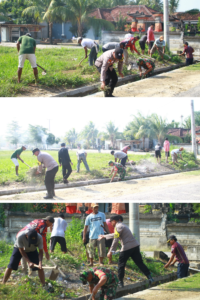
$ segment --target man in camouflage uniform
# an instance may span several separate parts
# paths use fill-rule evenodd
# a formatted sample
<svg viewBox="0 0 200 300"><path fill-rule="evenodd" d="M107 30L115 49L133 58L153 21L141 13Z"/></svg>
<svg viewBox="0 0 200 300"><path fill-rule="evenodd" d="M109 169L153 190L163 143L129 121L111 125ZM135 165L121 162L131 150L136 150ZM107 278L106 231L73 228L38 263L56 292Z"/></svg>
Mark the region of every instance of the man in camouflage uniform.
<svg viewBox="0 0 200 300"><path fill-rule="evenodd" d="M112 182L114 179L117 173L120 175L119 181L124 180L126 174L126 170L125 169L122 165L123 164L112 162L114 161L109 161L109 166L113 166L113 168L110 174L109 173L109 177L114 171L114 173L112 177L110 182Z"/></svg>
<svg viewBox="0 0 200 300"><path fill-rule="evenodd" d="M147 70L145 72L143 75L143 76L147 77L152 74L155 68L155 65L153 61L149 59L145 59L141 58L137 60L137 65L139 66L140 76L142 76L142 69L141 69L142 67Z"/></svg>
<svg viewBox="0 0 200 300"><path fill-rule="evenodd" d="M115 298L118 282L119 281L116 274L109 269L102 267L94 268L93 268L88 271L83 271L80 275L80 279L85 286L89 281L89 285L90 291L92 295L92 300L95 300L95 296L100 288L100 300L111 300Z"/></svg>

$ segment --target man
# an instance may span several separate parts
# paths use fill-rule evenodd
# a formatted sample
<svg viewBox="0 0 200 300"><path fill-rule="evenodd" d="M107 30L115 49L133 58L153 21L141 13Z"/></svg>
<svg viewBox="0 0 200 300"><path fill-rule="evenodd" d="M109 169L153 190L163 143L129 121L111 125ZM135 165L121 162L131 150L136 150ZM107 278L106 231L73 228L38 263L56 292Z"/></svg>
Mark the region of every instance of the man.
<svg viewBox="0 0 200 300"><path fill-rule="evenodd" d="M181 56L186 54L186 65L190 65L193 64L193 54L194 50L190 45L189 47L188 42L185 42L184 45L184 49L182 53L178 55Z"/></svg>
<svg viewBox="0 0 200 300"><path fill-rule="evenodd" d="M122 149L122 153L123 151L126 155L128 151L129 150L131 149L131 146L129 145L127 146L126 146ZM128 156L127 154L127 161L129 161Z"/></svg>
<svg viewBox="0 0 200 300"><path fill-rule="evenodd" d="M168 163L169 152L170 148L170 144L168 140L168 138L166 138L164 143L163 146L165 153L166 163Z"/></svg>
<svg viewBox="0 0 200 300"><path fill-rule="evenodd" d="M103 258L107 256L106 255L105 240L101 241L98 241L98 236L104 234L103 228L101 226L102 224L109 234L109 230L107 225L106 222L105 214L101 212L98 211L99 207L98 203L93 203L91 206L93 210L91 214L87 216L85 223L83 235L83 240L84 244L86 241L86 234L88 230L88 226L89 228L89 245L88 249L89 254L90 262L89 266L93 266L93 264L94 252L96 247L98 248L99 262L102 267L103 265Z"/></svg>
<svg viewBox="0 0 200 300"><path fill-rule="evenodd" d="M109 153L115 157L115 161L116 163L118 158L118 163L119 161L124 168L126 163L127 158L127 154L122 151L115 151L113 150Z"/></svg>
<svg viewBox="0 0 200 300"><path fill-rule="evenodd" d="M28 33L25 35L20 37L17 42L17 48L19 55L18 77L18 83L20 83L21 76L24 65L25 60L28 59L30 63L32 68L33 68L33 72L35 77L35 84L38 80L38 71L36 61L35 51L36 49L36 41L32 38L30 33Z"/></svg>
<svg viewBox="0 0 200 300"><path fill-rule="evenodd" d="M114 179L117 173L120 175L120 178L117 180L120 181L124 180L126 174L126 170L125 170L124 166L121 165L123 164L117 163L112 162L114 161L109 161L108 165L113 167L111 173L108 175L111 176L113 172L114 172L114 173L111 179L110 183L113 182Z"/></svg>
<svg viewBox="0 0 200 300"><path fill-rule="evenodd" d="M43 243L42 236L39 234L33 229L27 232L21 232L20 234L18 233L14 246L14 247L10 261L4 275L3 282L4 285L8 280L13 270L17 271L18 270L18 266L22 257L25 259L29 266L33 271L38 270L38 274L41 282L44 287L45 283L45 276L44 272L42 268L43 252ZM33 265L37 265L40 267L38 268ZM39 255L37 249L37 248L39 248Z"/></svg>
<svg viewBox="0 0 200 300"><path fill-rule="evenodd" d="M15 167L16 176L19 176L18 172L19 168L19 164L18 160L19 160L23 163L25 162L21 159L20 154L27 149L27 146L23 145L22 147L18 149L12 154L11 159L13 162L15 166Z"/></svg>
<svg viewBox="0 0 200 300"><path fill-rule="evenodd" d="M51 232L50 247L50 252L53 253L57 242L58 243L59 243L61 247L61 251L65 254L67 251L65 236L65 232L67 227L67 222L63 219L65 219L64 214L61 213L58 218L54 218L54 222L51 228Z"/></svg>
<svg viewBox="0 0 200 300"><path fill-rule="evenodd" d="M136 62L139 68L140 76L143 77L141 76L147 77L152 74L155 68L155 66L154 62L149 59L145 59L141 58L136 61L138 62ZM144 74L142 74L142 67L146 70Z"/></svg>
<svg viewBox="0 0 200 300"><path fill-rule="evenodd" d="M88 39L84 39L81 37L80 36L77 40L80 45L84 48L85 52L85 58L87 58L88 54L87 55L88 50L86 49L90 49L91 50L89 56L89 65L92 66L95 62L97 58L97 54L99 50L99 45L93 40L86 38Z"/></svg>
<svg viewBox="0 0 200 300"><path fill-rule="evenodd" d="M150 284L154 281L151 275L149 270L143 262L142 257L140 251L140 246L136 239L134 237L130 230L126 225L121 222L121 216L117 215L110 217L110 221L115 230L113 234L103 235L99 236L99 240L105 239L110 239L114 238L111 248L107 255L108 259L111 255L111 253L115 253L119 241L119 239L122 247L120 253L118 264L118 273L119 283L120 287L124 287L123 278L124 280L124 272L127 260L130 258L133 260L138 267L145 275L148 279Z"/></svg>
<svg viewBox="0 0 200 300"><path fill-rule="evenodd" d="M162 146L161 148L160 143L157 143L156 147L155 145L155 156L157 160L157 163L159 162L159 165L161 162L161 154ZM158 162L158 158L159 160Z"/></svg>
<svg viewBox="0 0 200 300"><path fill-rule="evenodd" d="M70 166L74 164L72 163L69 155L68 150L65 143L62 143L61 146L61 148L58 153L58 160L61 168L62 165L63 182L66 184L68 183L68 178L72 172L72 167ZM66 172L67 169L67 174Z"/></svg>
<svg viewBox="0 0 200 300"><path fill-rule="evenodd" d="M36 175L40 174L42 171L43 166L48 169L47 170L45 176L45 184L47 191L47 195L44 197L42 198L47 199L53 199L54 195L55 197L54 185L54 181L56 174L58 171L58 165L51 155L45 152L41 152L38 148L36 148L32 151L33 153L33 155L37 156L37 159L39 163L39 167L37 173L36 171Z"/></svg>
<svg viewBox="0 0 200 300"><path fill-rule="evenodd" d="M147 31L147 35L148 49L148 53L150 56L150 52L153 46L155 39L154 33L153 28L154 30L154 24L151 24Z"/></svg>
<svg viewBox="0 0 200 300"><path fill-rule="evenodd" d="M92 300L95 300L95 296L100 288L100 295L99 299L102 300L111 300L115 298L117 288L118 284L118 279L114 272L109 269L96 267L96 268L91 269L88 271L83 271L80 275L80 280L82 281L83 285L87 285L87 281L89 284L89 288L92 295Z"/></svg>
<svg viewBox="0 0 200 300"><path fill-rule="evenodd" d="M126 34L125 35L125 39L133 37L132 31L131 30Z"/></svg>
<svg viewBox="0 0 200 300"><path fill-rule="evenodd" d="M143 56L144 54L145 48L145 44L147 41L147 33L146 33L140 38L139 43L140 47L142 51Z"/></svg>
<svg viewBox="0 0 200 300"><path fill-rule="evenodd" d="M174 265L176 261L178 262L177 277L179 278L183 278L188 276L189 262L189 261L182 246L177 242L177 240L176 236L172 235L170 237L169 235L169 240L167 242L168 244L169 242L172 247L171 248L171 252L172 254L168 262L164 267L167 268Z"/></svg>
<svg viewBox="0 0 200 300"><path fill-rule="evenodd" d="M135 42L139 40L141 38L138 36L134 37L131 37L124 40L120 42L120 47L124 49L123 51L124 53L125 64L127 65L128 63L128 53L127 49L130 48L130 50L133 54L134 50L139 56L140 54L136 48L135 46Z"/></svg>
<svg viewBox="0 0 200 300"><path fill-rule="evenodd" d="M83 149L79 150L81 149L77 150L77 153L76 153L78 161L77 162L77 173L79 173L80 169L80 163L83 162L85 167L88 172L90 171L86 158L87 156L87 152Z"/></svg>
<svg viewBox="0 0 200 300"><path fill-rule="evenodd" d="M124 77L122 73L123 67L123 50L120 48L116 48L115 50L111 50L107 51L97 58L95 65L98 71L101 75L101 83L102 81L101 88L103 90L105 90L104 95L106 97L114 97L113 94L114 89L118 81L118 78L115 70L113 66L114 63L118 63L118 70L120 77Z"/></svg>
<svg viewBox="0 0 200 300"><path fill-rule="evenodd" d="M178 149L173 149L171 152L172 162L173 160L173 165L176 163L178 163L177 158L178 158L178 154L183 161L182 155L181 155L183 150L185 149L182 147Z"/></svg>
<svg viewBox="0 0 200 300"><path fill-rule="evenodd" d="M157 39L156 39L154 44L150 52L150 57L152 57L152 54L157 50L159 54L160 56L161 54L162 59L164 58L165 48L166 44L165 43L164 38L165 37L161 36Z"/></svg>
<svg viewBox="0 0 200 300"><path fill-rule="evenodd" d="M105 52L109 50L116 49L116 48L120 48L120 43L116 42L111 42L104 44L102 47L102 51Z"/></svg>
<svg viewBox="0 0 200 300"><path fill-rule="evenodd" d="M50 257L48 252L46 239L47 229L49 227L51 227L54 222L54 218L50 217L52 216L47 216L46 218L42 219L36 219L31 222L18 232L17 237L22 233L26 233L33 229L42 236L43 242L43 251L44 249L46 259L49 260ZM22 266L24 270L24 273L28 272L27 271L27 265L25 260L23 258L22 261Z"/></svg>

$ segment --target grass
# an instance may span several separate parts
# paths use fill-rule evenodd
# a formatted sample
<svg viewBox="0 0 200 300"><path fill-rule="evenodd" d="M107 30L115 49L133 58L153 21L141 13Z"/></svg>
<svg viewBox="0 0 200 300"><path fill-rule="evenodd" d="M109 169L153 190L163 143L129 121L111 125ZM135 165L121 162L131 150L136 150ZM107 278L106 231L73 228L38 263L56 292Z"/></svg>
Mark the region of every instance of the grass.
<svg viewBox="0 0 200 300"><path fill-rule="evenodd" d="M65 295L65 299L71 299L90 293L87 285L85 290L79 279L79 273L89 267L85 267L86 257L85 248L82 242L81 236L81 232L83 228L83 222L74 218L68 226L65 236L67 243L67 248L73 253L73 257L69 254L63 254L60 249L60 247L57 243L54 253L51 257L55 260L57 265L61 268L63 272L69 276L76 276L75 285L72 287L64 285L63 282L56 282L46 279L46 285L51 284L53 289L49 292L42 288L38 278L30 278L22 275L20 268L17 272L13 272L16 276L5 285L0 284L0 299L35 300L48 299L49 300L59 299L61 294ZM128 284L147 279L144 275L133 262L129 259L126 266L125 273L125 284ZM13 244L8 243L5 241L0 241L0 252L2 252L0 256L0 281L3 279L4 271L10 259L13 247ZM147 259L143 253L142 254L144 262L150 270L153 276L168 274L170 271L164 268L162 262L157 262L153 259ZM114 265L109 266L107 257L104 261L106 267L112 269L117 275L117 263L119 255L113 256ZM49 246L50 233L47 233L47 243ZM95 261L98 261L98 257L96 252ZM51 265L51 263L47 261L47 265Z"/></svg>
<svg viewBox="0 0 200 300"><path fill-rule="evenodd" d="M198 64L191 65L187 67L185 67L185 70L195 71L199 71L200 69L200 63L196 63Z"/></svg>
<svg viewBox="0 0 200 300"><path fill-rule="evenodd" d="M111 167L108 166L108 162L114 158L108 153L88 153L87 160L91 172L87 172L82 162L80 168L80 173L76 173L77 162L76 151L69 151L70 157L73 163L72 167L73 171L69 178L70 182L87 180L101 178L108 178L111 170ZM15 167L13 163L10 158L13 152L14 151L0 151L0 185L7 184L15 182L20 182L34 184L44 184L44 177L39 177L38 179L35 177L30 177L28 172L29 168L24 164L19 161L19 174L18 178L15 174ZM37 161L36 157L32 155L32 152L26 151L21 154L21 158L29 165L33 167L37 166ZM148 154L144 155L140 155L130 154L128 159L138 162L143 159L147 159L151 156ZM55 181L57 183L62 182L62 168L60 168L56 176ZM57 162L58 160L58 151L46 151L52 155ZM131 174L128 170L127 175Z"/></svg>
<svg viewBox="0 0 200 300"><path fill-rule="evenodd" d="M173 282L164 286L163 288L165 289L169 289L173 290L174 289L178 291L199 291L200 293L200 275L199 273L192 276L176 281Z"/></svg>
<svg viewBox="0 0 200 300"><path fill-rule="evenodd" d="M100 76L95 66L89 66L86 58L83 62L82 67L78 66L79 63L84 56L84 51L82 48L78 49L72 49L64 47L59 48L37 49L36 52L37 63L47 70L46 76L41 75L42 71L39 67L39 80L40 78L39 88L44 89L53 88L57 88L71 89L90 84L99 81ZM17 78L18 54L16 48L10 47L2 47L0 49L0 63L1 67L0 72L0 82L1 86L0 93L0 97L11 97L15 96L35 90L33 72L29 62L27 60L25 63L22 75L22 82L18 85ZM126 66L124 64L123 71L124 75L138 74L138 69L128 71ZM162 66L159 55L156 53L152 56L157 59L157 66ZM138 54L133 54L129 52L129 57L134 60L138 59ZM178 63L180 58L177 56L172 58L171 64ZM99 56L103 53L101 48L97 56ZM147 46L144 54L147 55ZM139 51L138 42L136 44Z"/></svg>

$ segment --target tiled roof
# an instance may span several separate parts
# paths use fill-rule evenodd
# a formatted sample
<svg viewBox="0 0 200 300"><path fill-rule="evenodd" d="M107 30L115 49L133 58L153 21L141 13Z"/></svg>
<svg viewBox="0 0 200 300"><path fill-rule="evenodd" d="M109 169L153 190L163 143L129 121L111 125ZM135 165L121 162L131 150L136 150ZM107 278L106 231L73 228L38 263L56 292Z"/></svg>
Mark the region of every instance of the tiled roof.
<svg viewBox="0 0 200 300"><path fill-rule="evenodd" d="M185 20L198 21L198 19L200 16L200 12L197 14L193 15L188 13L181 12L177 12L172 15L176 17L179 19L184 21Z"/></svg>
<svg viewBox="0 0 200 300"><path fill-rule="evenodd" d="M188 133L191 134L191 130L182 128L171 128L169 129L167 134L176 136L181 137L185 137ZM200 131L200 126L196 126L195 131L195 132Z"/></svg>

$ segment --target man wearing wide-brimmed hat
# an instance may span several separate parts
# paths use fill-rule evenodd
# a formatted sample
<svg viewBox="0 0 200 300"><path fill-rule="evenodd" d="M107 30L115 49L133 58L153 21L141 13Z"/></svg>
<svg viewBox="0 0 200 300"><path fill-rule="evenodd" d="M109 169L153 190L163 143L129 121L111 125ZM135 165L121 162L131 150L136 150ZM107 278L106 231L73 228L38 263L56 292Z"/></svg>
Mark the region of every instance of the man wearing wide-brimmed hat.
<svg viewBox="0 0 200 300"><path fill-rule="evenodd" d="M152 58L152 54L157 50L159 54L159 56L160 54L163 60L163 56L165 52L165 48L166 44L164 40L164 38L165 37L161 36L160 37L156 39L154 44L150 52L150 55Z"/></svg>

